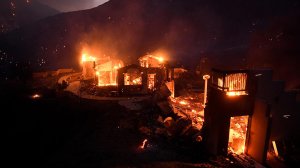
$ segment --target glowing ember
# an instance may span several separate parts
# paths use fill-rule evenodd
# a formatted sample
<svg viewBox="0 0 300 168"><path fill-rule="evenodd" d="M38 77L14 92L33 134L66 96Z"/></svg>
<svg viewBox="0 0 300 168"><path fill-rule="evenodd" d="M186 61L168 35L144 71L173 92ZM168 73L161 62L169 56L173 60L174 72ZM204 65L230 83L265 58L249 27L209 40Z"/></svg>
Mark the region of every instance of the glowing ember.
<svg viewBox="0 0 300 168"><path fill-rule="evenodd" d="M230 92L226 92L226 95L229 96L235 96L246 95L248 94L244 91L234 91Z"/></svg>
<svg viewBox="0 0 300 168"><path fill-rule="evenodd" d="M31 96L33 100L34 99L37 99L41 97L41 95L37 94L35 94Z"/></svg>
<svg viewBox="0 0 300 168"><path fill-rule="evenodd" d="M134 85L142 84L141 83L141 78L137 78L133 80Z"/></svg>
<svg viewBox="0 0 300 168"><path fill-rule="evenodd" d="M142 144L139 148L141 149L145 149L146 145L146 144L148 141L149 140L145 139Z"/></svg>
<svg viewBox="0 0 300 168"><path fill-rule="evenodd" d="M188 103L187 102L183 100L183 101L178 102L182 105L187 105Z"/></svg>
<svg viewBox="0 0 300 168"><path fill-rule="evenodd" d="M241 154L244 153L245 149L246 137L247 133L248 121L249 116L240 116L238 117L231 117L230 124L229 138L228 145L228 150L232 152L237 154Z"/></svg>
<svg viewBox="0 0 300 168"><path fill-rule="evenodd" d="M275 141L272 141L273 148L276 156L278 157L279 155L276 143Z"/></svg>
<svg viewBox="0 0 300 168"><path fill-rule="evenodd" d="M203 98L201 93L200 95L197 93L190 93L187 95L174 98L170 97L170 101L169 102L172 107L173 111L178 115L182 117L186 117L190 119L191 119L193 127L197 128L199 130L202 128L204 120L204 110L202 102Z"/></svg>
<svg viewBox="0 0 300 168"><path fill-rule="evenodd" d="M156 74L148 74L148 89L153 90L154 90L155 86L155 78Z"/></svg>

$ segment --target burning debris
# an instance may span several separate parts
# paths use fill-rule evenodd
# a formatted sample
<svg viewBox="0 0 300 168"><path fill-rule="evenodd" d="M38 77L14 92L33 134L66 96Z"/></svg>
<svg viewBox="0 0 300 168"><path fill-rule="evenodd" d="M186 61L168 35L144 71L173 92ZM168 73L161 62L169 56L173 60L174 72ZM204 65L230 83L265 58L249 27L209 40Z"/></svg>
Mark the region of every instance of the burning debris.
<svg viewBox="0 0 300 168"><path fill-rule="evenodd" d="M238 116L236 117L231 117L230 122L229 140L228 143L228 150L232 152L237 154L241 154L245 152L246 136L248 124L248 121L249 117L247 116Z"/></svg>
<svg viewBox="0 0 300 168"><path fill-rule="evenodd" d="M148 140L146 138L142 143L142 145L138 147L141 149L145 149L147 146L147 144Z"/></svg>
<svg viewBox="0 0 300 168"><path fill-rule="evenodd" d="M174 98L171 98L170 96L170 105L171 105L174 112L178 115L182 117L190 119L192 122L192 126L198 129L199 131L202 128L204 120L204 110L203 105L201 101L203 99L203 95L201 94L202 95L195 93L190 93L190 94L186 96L182 96Z"/></svg>

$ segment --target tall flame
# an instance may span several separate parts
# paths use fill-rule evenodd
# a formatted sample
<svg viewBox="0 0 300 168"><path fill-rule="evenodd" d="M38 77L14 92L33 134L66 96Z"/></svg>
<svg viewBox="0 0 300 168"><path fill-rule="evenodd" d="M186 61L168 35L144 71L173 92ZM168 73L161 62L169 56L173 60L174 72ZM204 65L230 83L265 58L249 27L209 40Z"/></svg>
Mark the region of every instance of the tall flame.
<svg viewBox="0 0 300 168"><path fill-rule="evenodd" d="M82 64L83 62L96 61L96 58L92 56L89 56L85 53L83 53L81 59Z"/></svg>

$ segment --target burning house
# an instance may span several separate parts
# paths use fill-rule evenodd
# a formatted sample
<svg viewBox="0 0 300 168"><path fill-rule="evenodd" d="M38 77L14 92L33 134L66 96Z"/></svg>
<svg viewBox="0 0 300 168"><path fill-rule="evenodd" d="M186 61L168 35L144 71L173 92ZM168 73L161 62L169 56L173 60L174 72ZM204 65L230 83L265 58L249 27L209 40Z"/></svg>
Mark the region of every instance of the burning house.
<svg viewBox="0 0 300 168"><path fill-rule="evenodd" d="M213 69L210 90L208 94L208 101L205 110L205 121L204 123L205 141L208 151L213 154L225 154L229 153L242 154L244 153L250 156L260 163L264 163L266 158L267 151L270 131L270 120L268 107L260 100L256 99L256 84L255 75L250 71L245 70L229 71L224 71Z"/></svg>
<svg viewBox="0 0 300 168"><path fill-rule="evenodd" d="M258 162L264 164L271 165L284 158L285 161L294 162L297 160L296 148L295 143L299 142L299 127L294 127L299 121L299 114L300 104L296 97L300 93L293 91L286 91L284 85L284 81L274 81L272 78L272 71L266 70L257 70L247 71L243 70L231 71L224 71L213 69L210 89L208 95L208 101L206 105L203 130L204 134L204 141L208 151L212 154L226 154L231 153L238 154L246 154Z"/></svg>
<svg viewBox="0 0 300 168"><path fill-rule="evenodd" d="M106 58L101 59L83 54L82 57L82 62L83 70L82 74L84 81L92 81L99 88L105 88L108 86L113 87L118 90L120 95L146 94L151 93L159 88L163 83L165 81L172 79L174 72L167 68L165 62L164 58L151 55L146 55L142 57L138 60L140 64L138 65L131 65L125 66L121 60Z"/></svg>
<svg viewBox="0 0 300 168"><path fill-rule="evenodd" d="M163 58L162 57L158 57L151 55L147 55L140 58L139 57L139 61L140 65L130 65L119 69L118 72L118 83L119 93L122 94L145 94L150 93L158 89L166 78L167 78L168 70L165 66L165 62Z"/></svg>

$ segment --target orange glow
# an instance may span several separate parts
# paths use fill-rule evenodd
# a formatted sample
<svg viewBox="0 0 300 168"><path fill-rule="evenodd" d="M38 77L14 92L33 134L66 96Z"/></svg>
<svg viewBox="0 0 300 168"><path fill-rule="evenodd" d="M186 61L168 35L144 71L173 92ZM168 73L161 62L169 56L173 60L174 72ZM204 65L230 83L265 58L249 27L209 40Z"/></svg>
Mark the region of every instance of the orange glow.
<svg viewBox="0 0 300 168"><path fill-rule="evenodd" d="M233 74L226 74L226 76L224 77L218 77L214 79L214 83L218 86L218 89L225 91L227 96L235 96L248 95L247 90L247 77L248 77L247 73L235 73Z"/></svg>
<svg viewBox="0 0 300 168"><path fill-rule="evenodd" d="M96 75L97 86L117 86L117 79L118 69L122 68L124 64L123 63L122 61L113 59L110 59L110 57L104 61L98 61L102 59L98 59L97 63L96 61L95 63L95 67Z"/></svg>
<svg viewBox="0 0 300 168"><path fill-rule="evenodd" d="M233 97L234 96L246 95L248 94L244 91L230 91L232 92L227 92L226 95L229 96Z"/></svg>
<svg viewBox="0 0 300 168"><path fill-rule="evenodd" d="M164 58L162 57L153 57L156 59L161 63L165 62L164 61Z"/></svg>
<svg viewBox="0 0 300 168"><path fill-rule="evenodd" d="M133 80L133 82L135 85L140 84L141 84L141 78L137 78Z"/></svg>
<svg viewBox="0 0 300 168"><path fill-rule="evenodd" d="M278 157L279 155L276 143L275 141L272 141L272 143L274 150L276 156Z"/></svg>
<svg viewBox="0 0 300 168"><path fill-rule="evenodd" d="M200 130L201 130L203 125L204 119L204 109L202 105L202 96L197 93L190 92L190 93L184 96L180 96L175 98L171 97L170 96L169 102L172 108L177 115L183 117L188 117L192 122L192 126L197 129Z"/></svg>
<svg viewBox="0 0 300 168"><path fill-rule="evenodd" d="M150 67L155 67L159 68L162 67L163 63L165 62L165 58L161 56L151 55L149 54L144 56L140 58L139 57L140 65L143 67L149 68Z"/></svg>
<svg viewBox="0 0 300 168"><path fill-rule="evenodd" d="M124 73L124 85L128 86L131 85L142 85L142 72L138 71L140 70L134 69L131 69L127 70L127 73Z"/></svg>
<svg viewBox="0 0 300 168"><path fill-rule="evenodd" d="M114 80L113 78L114 76L111 75L117 73L115 72L116 73L105 72L96 71L97 82L97 86L101 87L102 86L117 86L116 79L116 74Z"/></svg>
<svg viewBox="0 0 300 168"><path fill-rule="evenodd" d="M84 53L83 52L81 60L82 64L84 62L96 61L96 58L92 56L88 56L86 55L88 54Z"/></svg>
<svg viewBox="0 0 300 168"><path fill-rule="evenodd" d="M189 104L185 101L183 100L179 102L181 105L185 105Z"/></svg>
<svg viewBox="0 0 300 168"><path fill-rule="evenodd" d="M247 75L246 73L238 73L234 74L231 74L226 76L225 79L224 87L230 89L227 91L233 91L244 90L246 89Z"/></svg>
<svg viewBox="0 0 300 168"><path fill-rule="evenodd" d="M146 144L148 141L149 140L145 139L140 147L141 149L145 149L146 145Z"/></svg>
<svg viewBox="0 0 300 168"><path fill-rule="evenodd" d="M150 90L154 90L155 88L155 78L156 74L148 74L148 89Z"/></svg>
<svg viewBox="0 0 300 168"><path fill-rule="evenodd" d="M237 154L241 154L245 152L246 137L247 133L248 121L249 116L240 116L236 117L231 117L230 124L229 138L228 145L228 150L232 152Z"/></svg>
<svg viewBox="0 0 300 168"><path fill-rule="evenodd" d="M34 99L37 99L41 97L41 95L37 94L36 94L32 95L33 100Z"/></svg>

